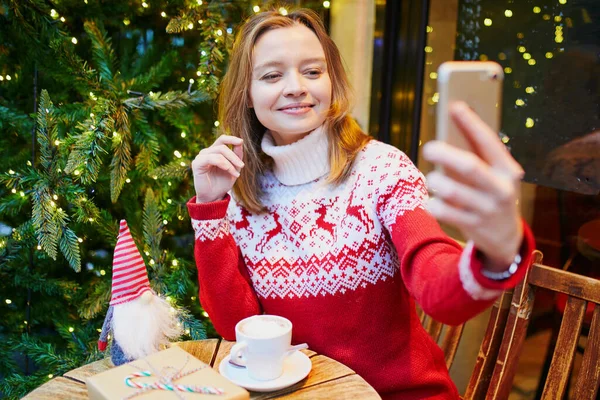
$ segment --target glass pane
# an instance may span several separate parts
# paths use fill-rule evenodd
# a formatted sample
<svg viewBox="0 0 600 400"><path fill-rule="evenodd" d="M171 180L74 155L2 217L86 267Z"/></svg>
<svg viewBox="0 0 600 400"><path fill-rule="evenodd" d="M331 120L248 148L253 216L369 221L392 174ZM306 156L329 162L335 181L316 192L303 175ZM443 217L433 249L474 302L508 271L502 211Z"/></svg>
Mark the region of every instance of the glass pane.
<svg viewBox="0 0 600 400"><path fill-rule="evenodd" d="M527 181L585 194L597 194L600 189L600 3L596 0L541 0L529 1L459 0L455 60L492 60L500 63L505 69L503 124L504 138L515 157L525 168Z"/></svg>

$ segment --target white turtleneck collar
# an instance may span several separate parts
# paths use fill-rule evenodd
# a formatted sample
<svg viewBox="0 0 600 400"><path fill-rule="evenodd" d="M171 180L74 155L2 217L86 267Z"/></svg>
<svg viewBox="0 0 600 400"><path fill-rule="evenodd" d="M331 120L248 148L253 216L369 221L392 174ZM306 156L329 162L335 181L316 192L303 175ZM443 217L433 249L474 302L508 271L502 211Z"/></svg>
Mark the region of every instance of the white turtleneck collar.
<svg viewBox="0 0 600 400"><path fill-rule="evenodd" d="M273 138L272 134L268 131L264 134L261 145L263 152L269 156L274 160L274 176L283 184L289 186L304 184L315 180L323 176L328 173L330 169L328 151L328 137L322 125L303 138L289 145L277 146Z"/></svg>

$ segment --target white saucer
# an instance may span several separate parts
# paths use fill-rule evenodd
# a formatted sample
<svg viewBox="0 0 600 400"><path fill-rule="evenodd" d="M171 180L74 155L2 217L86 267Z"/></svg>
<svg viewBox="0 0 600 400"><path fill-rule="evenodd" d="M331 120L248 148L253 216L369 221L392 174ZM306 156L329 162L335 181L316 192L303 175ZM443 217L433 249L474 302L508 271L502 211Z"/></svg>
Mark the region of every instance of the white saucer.
<svg viewBox="0 0 600 400"><path fill-rule="evenodd" d="M226 356L221 362L219 366L219 373L226 378L235 384L251 391L262 392L267 392L279 390L295 384L305 378L311 370L312 366L310 358L300 351L296 351L292 355L288 356L284 362L283 373L279 378L267 381L261 381L255 380L249 377L246 369L233 366L229 363L230 355Z"/></svg>

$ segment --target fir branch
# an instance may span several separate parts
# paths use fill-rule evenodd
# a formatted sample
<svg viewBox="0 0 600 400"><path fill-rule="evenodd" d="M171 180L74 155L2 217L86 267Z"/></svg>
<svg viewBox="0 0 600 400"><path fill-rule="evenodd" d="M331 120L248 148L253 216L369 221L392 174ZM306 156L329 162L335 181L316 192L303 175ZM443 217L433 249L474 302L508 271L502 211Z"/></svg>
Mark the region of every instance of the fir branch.
<svg viewBox="0 0 600 400"><path fill-rule="evenodd" d="M18 288L29 288L36 293L41 293L53 297L70 297L73 293L75 291L79 289L79 285L75 282L69 280L63 277L59 278L52 278L48 277L47 273L36 271L30 272L26 269L21 269L14 274L13 279L14 286Z"/></svg>
<svg viewBox="0 0 600 400"><path fill-rule="evenodd" d="M146 192L143 216L143 228L145 244L150 248L150 256L155 262L160 260L161 256L160 249L160 242L162 237L164 226L159 208L158 202L152 190L149 187Z"/></svg>
<svg viewBox="0 0 600 400"><path fill-rule="evenodd" d="M180 159L170 163L156 168L151 172L150 176L155 176L160 179L176 179L181 180L185 178L188 174L190 169L191 162L188 160L184 160Z"/></svg>
<svg viewBox="0 0 600 400"><path fill-rule="evenodd" d="M8 132L12 131L17 132L30 132L32 125L32 121L27 115L19 113L9 108L0 105L0 131Z"/></svg>
<svg viewBox="0 0 600 400"><path fill-rule="evenodd" d="M99 71L100 78L105 81L105 84L112 84L113 76L113 71L115 67L115 56L111 45L111 41L100 22L86 21L84 24L84 28L91 40L92 44L92 54Z"/></svg>
<svg viewBox="0 0 600 400"><path fill-rule="evenodd" d="M52 116L54 107L46 90L42 90L38 110L36 121L37 137L39 143L41 163L46 170L50 169L56 152L56 147L55 142L57 138L56 133L56 127Z"/></svg>
<svg viewBox="0 0 600 400"><path fill-rule="evenodd" d="M152 93L142 97L130 98L123 101L123 104L130 109L141 108L139 109L158 110L171 110L178 109L203 102L209 99L207 95L198 91L191 92L191 93L176 91L171 91L163 94L160 92Z"/></svg>
<svg viewBox="0 0 600 400"><path fill-rule="evenodd" d="M10 196L3 196L0 200L0 216L9 216L13 217L18 215L22 212L24 207L29 204L29 202L26 197L24 197L15 194Z"/></svg>
<svg viewBox="0 0 600 400"><path fill-rule="evenodd" d="M119 135L113 137L113 158L111 162L111 180L110 184L111 194L111 202L116 203L127 178L127 174L130 168L131 160L130 131L129 118L123 106L116 112L115 117L116 125Z"/></svg>
<svg viewBox="0 0 600 400"><path fill-rule="evenodd" d="M75 233L71 229L67 227L63 227L62 234L60 239L59 244L61 251L69 263L72 269L76 272L80 272L81 268L81 262L79 246L78 239Z"/></svg>
<svg viewBox="0 0 600 400"><path fill-rule="evenodd" d="M26 375L15 373L8 375L2 380L0 380L0 393L4 394L6 400L18 400L24 397L28 393L44 383L50 380L47 373L38 373L40 372L30 375Z"/></svg>
<svg viewBox="0 0 600 400"><path fill-rule="evenodd" d="M134 77L130 86L142 91L148 91L156 87L171 75L173 65L177 55L177 52L172 51L165 54L160 60L160 61L141 74Z"/></svg>
<svg viewBox="0 0 600 400"><path fill-rule="evenodd" d="M184 307L176 307L178 315L187 334L189 334L193 340L203 340L207 338L206 327L203 322L197 319ZM189 333L187 332L189 329Z"/></svg>
<svg viewBox="0 0 600 400"><path fill-rule="evenodd" d="M81 318L87 319L91 319L97 316L100 312L104 310L106 306L110 301L111 295L111 281L107 279L103 279L101 280L95 280L91 286L91 291L88 292L88 296L81 302L78 313Z"/></svg>
<svg viewBox="0 0 600 400"><path fill-rule="evenodd" d="M32 198L33 204L32 221L36 231L36 235L43 250L54 260L56 260L58 243L60 236L60 229L53 217L53 210L55 206L50 194L50 190L45 181L40 181L35 187Z"/></svg>
<svg viewBox="0 0 600 400"><path fill-rule="evenodd" d="M75 360L70 357L65 357L57 353L55 347L48 343L43 342L26 334L23 334L20 341L14 344L14 349L28 355L39 365L43 365L48 370L54 371L54 375L61 375L65 372L70 370L78 366Z"/></svg>
<svg viewBox="0 0 600 400"><path fill-rule="evenodd" d="M135 145L139 146L139 152L135 159L136 170L140 172L144 175L148 175L156 166L158 162L158 156L160 152L159 144L156 134L147 121L141 110L137 109L131 113L132 130L137 133L132 137Z"/></svg>
<svg viewBox="0 0 600 400"><path fill-rule="evenodd" d="M109 153L102 147L107 138L101 126L97 127L88 120L83 123L79 123L78 126L83 132L73 138L76 143L69 155L65 169L65 173L69 174L76 173L83 184L89 184L96 181L102 165L102 154ZM89 129L92 125L94 129Z"/></svg>

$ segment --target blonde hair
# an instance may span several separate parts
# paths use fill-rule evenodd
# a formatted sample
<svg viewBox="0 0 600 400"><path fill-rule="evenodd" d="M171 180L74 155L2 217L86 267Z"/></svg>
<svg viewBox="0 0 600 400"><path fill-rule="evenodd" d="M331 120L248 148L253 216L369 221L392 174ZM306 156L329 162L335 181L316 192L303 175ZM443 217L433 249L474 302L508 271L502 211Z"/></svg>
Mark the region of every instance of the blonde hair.
<svg viewBox="0 0 600 400"><path fill-rule="evenodd" d="M252 79L252 54L254 46L263 33L274 29L292 27L297 24L302 24L314 32L323 47L332 85L331 107L326 118L325 125L329 141L329 155L330 171L326 182L334 184L342 183L350 174L353 162L359 151L372 139L362 131L350 114L352 103L352 92L338 48L328 35L318 15L310 10L300 9L285 16L275 11L262 12L251 17L244 23L235 40L228 70L222 82L219 100L219 117L224 133L243 138L244 161L245 165L233 188L235 196L239 202L251 212L259 213L265 210L261 200L262 192L259 179L270 161L261 152L262 137L266 129L259 121L250 105L250 87Z"/></svg>

